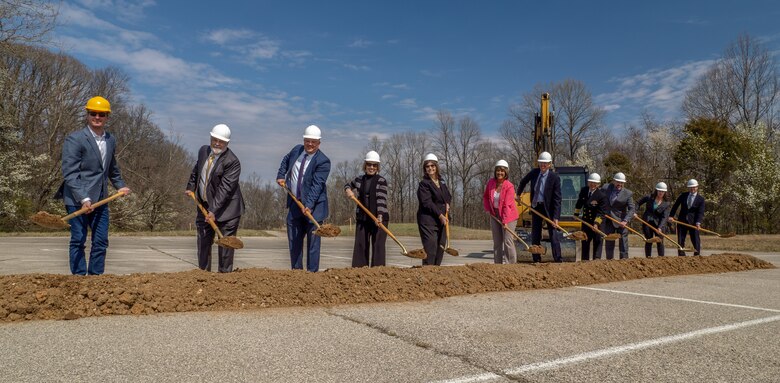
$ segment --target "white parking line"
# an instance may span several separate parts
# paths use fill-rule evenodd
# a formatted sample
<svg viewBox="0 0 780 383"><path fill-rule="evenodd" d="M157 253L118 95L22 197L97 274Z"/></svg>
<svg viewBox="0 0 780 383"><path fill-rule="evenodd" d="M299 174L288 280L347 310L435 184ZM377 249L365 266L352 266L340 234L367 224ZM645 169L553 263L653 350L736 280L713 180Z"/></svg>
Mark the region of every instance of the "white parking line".
<svg viewBox="0 0 780 383"><path fill-rule="evenodd" d="M514 375L558 368L592 359L600 359L606 357L659 346L708 335L731 331L747 327L774 322L780 320L780 315L770 317L724 325L650 340L588 352L544 362L533 363L501 371L507 375ZM441 381L437 383L460 383L483 382L502 377L493 373L486 373L477 375Z"/></svg>
<svg viewBox="0 0 780 383"><path fill-rule="evenodd" d="M765 308L750 306L707 301L698 300L692 299L658 295L639 293L617 290L588 287L575 287L579 289L599 291L606 292L623 294L647 297L682 301L698 303L715 305L739 308L772 312L780 312L780 310Z"/></svg>

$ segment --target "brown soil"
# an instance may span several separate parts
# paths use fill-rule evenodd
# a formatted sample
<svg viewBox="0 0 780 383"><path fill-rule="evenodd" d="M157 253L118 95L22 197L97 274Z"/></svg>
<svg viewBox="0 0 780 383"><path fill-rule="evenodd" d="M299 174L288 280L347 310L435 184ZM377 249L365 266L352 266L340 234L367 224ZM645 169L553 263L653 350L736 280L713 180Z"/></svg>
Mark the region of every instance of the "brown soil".
<svg viewBox="0 0 780 383"><path fill-rule="evenodd" d="M298 271L259 269L244 269L228 274L210 273L198 270L161 274L104 275L92 277L39 274L0 276L0 322L47 319L74 319L93 316L199 311L242 310L291 306L322 306L376 302L396 302L426 300L474 293L554 288L654 277L724 272L774 268L772 264L748 255L736 254L721 254L704 257L671 257L556 264L514 265L474 264L466 266L444 267L333 269L318 273Z"/></svg>

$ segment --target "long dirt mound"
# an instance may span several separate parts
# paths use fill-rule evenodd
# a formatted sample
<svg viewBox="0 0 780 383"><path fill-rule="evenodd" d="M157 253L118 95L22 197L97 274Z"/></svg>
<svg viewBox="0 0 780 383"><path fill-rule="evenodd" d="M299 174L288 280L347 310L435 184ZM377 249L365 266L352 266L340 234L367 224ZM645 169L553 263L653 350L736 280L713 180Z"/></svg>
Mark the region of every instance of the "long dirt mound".
<svg viewBox="0 0 780 383"><path fill-rule="evenodd" d="M739 271L775 268L771 263L744 254L720 254L704 257L671 257L556 264L516 265L473 264L468 266L444 267L333 269L319 273L262 269L245 269L229 274L217 274L196 270L184 272L159 274L105 275L92 277L40 274L0 276L0 322L48 319L74 319L93 316L199 311L241 310L293 306L321 306L376 302L397 302L423 300L475 293L555 288L654 277Z"/></svg>

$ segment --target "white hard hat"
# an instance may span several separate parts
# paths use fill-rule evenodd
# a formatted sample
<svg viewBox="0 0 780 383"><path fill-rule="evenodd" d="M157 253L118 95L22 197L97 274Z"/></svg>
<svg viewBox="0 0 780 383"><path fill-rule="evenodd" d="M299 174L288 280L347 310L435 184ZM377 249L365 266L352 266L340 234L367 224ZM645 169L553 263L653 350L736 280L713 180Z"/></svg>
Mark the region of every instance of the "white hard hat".
<svg viewBox="0 0 780 383"><path fill-rule="evenodd" d="M550 153L545 151L540 154L538 159L537 162L544 162L542 163L552 162L552 157Z"/></svg>
<svg viewBox="0 0 780 383"><path fill-rule="evenodd" d="M613 178L615 181L624 183L626 182L626 178L624 173L620 172L619 172L615 174Z"/></svg>
<svg viewBox="0 0 780 383"><path fill-rule="evenodd" d="M211 137L213 137L225 142L229 142L230 140L231 133L230 129L227 125L223 124L218 124L212 128L210 133Z"/></svg>
<svg viewBox="0 0 780 383"><path fill-rule="evenodd" d="M423 162L431 161L438 162L438 159L436 155L432 153L429 153L425 155Z"/></svg>
<svg viewBox="0 0 780 383"><path fill-rule="evenodd" d="M506 161L502 159L497 161L494 167L503 167L507 169L507 170L509 169L509 165L508 165L507 161Z"/></svg>
<svg viewBox="0 0 780 383"><path fill-rule="evenodd" d="M656 190L665 192L667 191L667 187L666 183L662 182L658 182L655 187Z"/></svg>
<svg viewBox="0 0 780 383"><path fill-rule="evenodd" d="M691 179L687 181L686 187L690 188L693 187L698 187L699 185L696 179Z"/></svg>
<svg viewBox="0 0 780 383"><path fill-rule="evenodd" d="M588 178L587 181L588 182L592 182L599 183L601 182L601 178L599 174L597 173L591 173Z"/></svg>
<svg viewBox="0 0 780 383"><path fill-rule="evenodd" d="M304 131L304 133L303 138L312 139L317 139L317 140L321 139L321 130L315 125L309 125Z"/></svg>
<svg viewBox="0 0 780 383"><path fill-rule="evenodd" d="M379 154L375 151L372 150L367 153L365 157L365 162L380 163L380 158Z"/></svg>

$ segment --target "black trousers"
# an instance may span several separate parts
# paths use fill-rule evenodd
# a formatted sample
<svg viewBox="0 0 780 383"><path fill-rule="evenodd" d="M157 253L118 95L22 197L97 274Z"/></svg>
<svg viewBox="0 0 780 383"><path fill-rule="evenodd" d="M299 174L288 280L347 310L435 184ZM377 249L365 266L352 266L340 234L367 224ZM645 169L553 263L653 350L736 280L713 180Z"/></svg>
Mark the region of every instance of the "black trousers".
<svg viewBox="0 0 780 383"><path fill-rule="evenodd" d="M677 225L678 241L681 247L685 247L685 240L687 235L690 235L691 242L694 249L694 255L700 255L701 250L700 235L699 230L698 230L681 225ZM682 256L686 255L684 251L678 249L678 255Z"/></svg>
<svg viewBox="0 0 780 383"><path fill-rule="evenodd" d="M215 232L209 223L205 221L205 217L199 213L196 220L198 255L198 267L203 270L211 271L211 258L212 246L214 242ZM234 255L235 249L229 249L221 246L217 248L219 260L218 265L218 272L223 273L232 272L233 268ZM240 216L223 222L217 221L216 224L223 236L234 236L237 232L240 220Z"/></svg>
<svg viewBox="0 0 780 383"><path fill-rule="evenodd" d="M418 227L423 247L427 255L427 258L422 260L422 265L441 265L443 259L444 247L446 244L446 233L444 225L422 225L418 224Z"/></svg>
<svg viewBox="0 0 780 383"><path fill-rule="evenodd" d="M593 254L593 259L601 259L603 239L599 234L595 232L589 227L585 225L582 225L582 231L588 236L587 240L581 242L581 260L586 261L590 260L590 251L592 246Z"/></svg>
<svg viewBox="0 0 780 383"><path fill-rule="evenodd" d="M352 267L379 266L385 266L386 262L386 256L385 245L387 237L386 232L381 229L372 221L357 221L356 226L355 239L353 251ZM382 222L386 227L390 222Z"/></svg>
<svg viewBox="0 0 780 383"><path fill-rule="evenodd" d="M550 239L553 258L555 262L563 262L559 235L556 229L554 229L552 225L548 224L548 234ZM531 235L532 245L541 245L542 233L542 227L544 222L542 218L535 214L532 214L532 233ZM536 211L551 219L546 211L543 204L539 203L535 208ZM533 262L541 262L541 256L538 254L532 254Z"/></svg>
<svg viewBox="0 0 780 383"><path fill-rule="evenodd" d="M641 228L643 229L644 236L648 239L655 237L659 237L662 241L657 243L657 248L658 256L665 256L665 249L663 241L664 238L657 233L653 230L645 225ZM651 257L652 247L652 243L645 243L644 247L645 249L645 257ZM657 228L655 225L652 226Z"/></svg>

